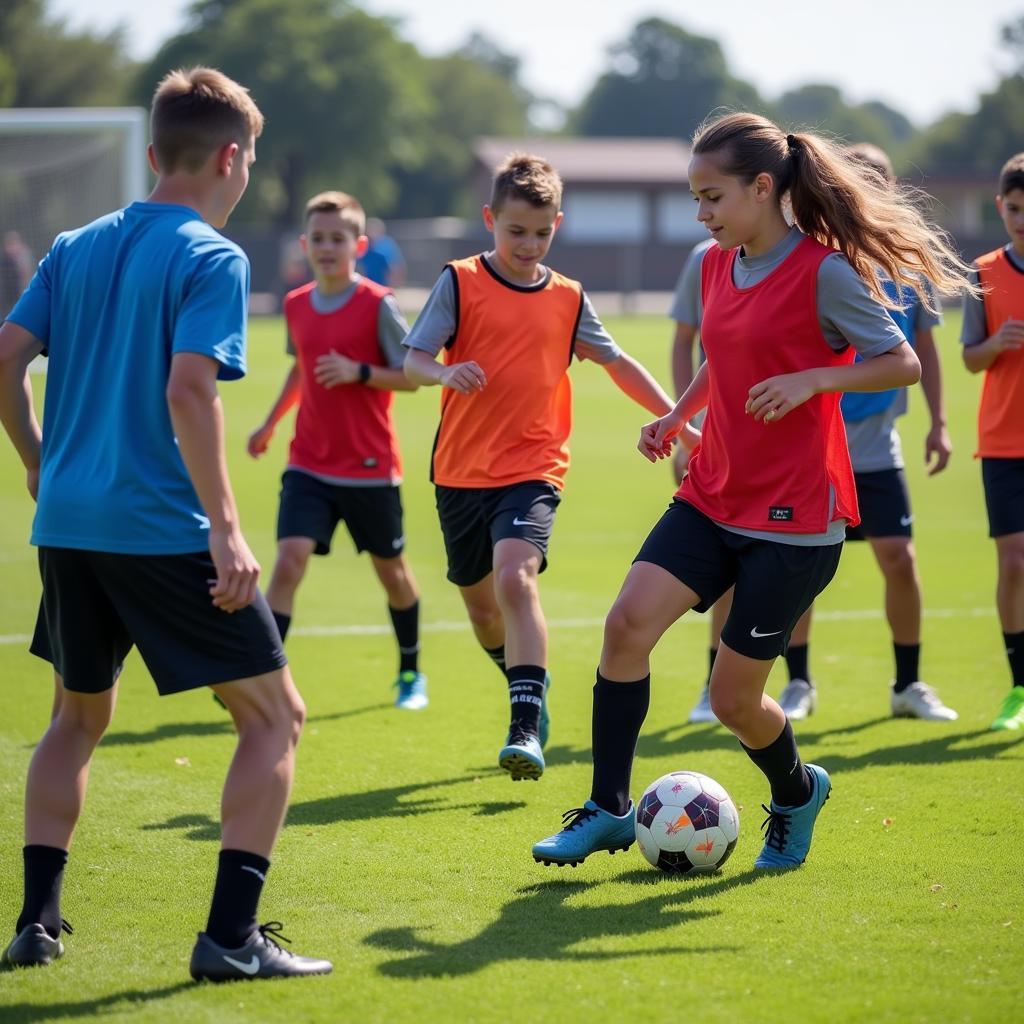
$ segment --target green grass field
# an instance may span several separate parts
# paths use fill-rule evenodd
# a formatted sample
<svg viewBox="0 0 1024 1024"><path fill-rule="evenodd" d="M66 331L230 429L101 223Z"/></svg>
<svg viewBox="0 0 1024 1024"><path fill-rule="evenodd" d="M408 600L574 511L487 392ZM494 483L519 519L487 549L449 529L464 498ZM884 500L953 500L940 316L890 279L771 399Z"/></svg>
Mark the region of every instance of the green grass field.
<svg viewBox="0 0 1024 1024"><path fill-rule="evenodd" d="M926 600L923 674L962 716L948 725L889 719L890 642L881 610L881 579L866 548L848 544L837 578L819 603L811 654L821 699L818 714L797 728L803 755L828 767L835 785L806 866L782 877L754 875L766 784L725 729L683 725L705 671L707 625L698 615L681 622L655 653L653 698L634 773L634 794L669 769L699 769L725 784L741 809L741 840L719 875L670 878L648 867L638 852L593 858L577 870L536 866L528 849L589 793L590 694L604 615L640 542L672 494L668 468L648 466L633 449L644 418L593 365L578 365L574 459L541 592L551 625L552 737L543 781L513 785L494 765L508 716L503 682L472 640L455 590L448 584L426 468L439 395L431 389L395 399L408 477L404 492L409 555L423 592L423 667L430 677L431 706L419 715L391 708L395 656L381 590L342 532L333 557L317 561L302 590L288 655L309 709L292 804L262 904L262 919L281 919L297 950L334 959L331 978L201 988L188 981L187 960L196 931L204 926L217 849L218 790L232 749L232 732L205 690L161 701L134 655L123 677L117 718L95 758L90 795L66 875L64 913L76 927L65 959L49 970L0 974L0 1019L6 1021L584 1021L1007 1021L1020 1012L1024 750L1018 735L986 731L1009 682L994 605L994 554L986 532L979 468L971 458L978 381L961 370L953 316L942 331L955 455L948 472L932 480L923 475L924 404L918 393L903 427ZM51 694L48 670L25 652L39 592L33 551L26 544L32 510L13 451L0 444L0 674L4 707L0 731L0 928L12 928L20 904L22 787L32 745L46 725ZM244 438L264 415L286 368L279 320L252 324L249 378L224 388L233 471L246 534L269 574L278 488L289 432L283 428L259 464L244 456ZM610 320L620 343L666 378L669 324L661 318ZM769 685L776 695L785 681L778 666Z"/></svg>

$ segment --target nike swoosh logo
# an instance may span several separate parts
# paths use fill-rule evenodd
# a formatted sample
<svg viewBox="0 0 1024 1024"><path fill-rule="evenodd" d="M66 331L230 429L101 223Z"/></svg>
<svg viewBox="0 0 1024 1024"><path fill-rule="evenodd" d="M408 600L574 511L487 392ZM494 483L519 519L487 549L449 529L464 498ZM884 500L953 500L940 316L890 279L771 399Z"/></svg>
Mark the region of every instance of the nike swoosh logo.
<svg viewBox="0 0 1024 1024"><path fill-rule="evenodd" d="M781 634L783 630L771 632L759 632L756 626L751 628L750 636L754 638L758 638L772 636Z"/></svg>
<svg viewBox="0 0 1024 1024"><path fill-rule="evenodd" d="M251 961L247 963L239 961L227 955L222 955L224 960L229 964L235 967L244 974L251 976L256 974L259 969L259 958L253 954Z"/></svg>
<svg viewBox="0 0 1024 1024"><path fill-rule="evenodd" d="M399 548L404 544L405 540L404 535L392 540L392 547L397 550Z"/></svg>
<svg viewBox="0 0 1024 1024"><path fill-rule="evenodd" d="M516 526L531 525L536 525L534 522L527 519L520 519L516 517L512 520L512 525Z"/></svg>
<svg viewBox="0 0 1024 1024"><path fill-rule="evenodd" d="M903 514L900 519L900 524L903 526L907 526L911 524L914 519L913 515L908 516Z"/></svg>

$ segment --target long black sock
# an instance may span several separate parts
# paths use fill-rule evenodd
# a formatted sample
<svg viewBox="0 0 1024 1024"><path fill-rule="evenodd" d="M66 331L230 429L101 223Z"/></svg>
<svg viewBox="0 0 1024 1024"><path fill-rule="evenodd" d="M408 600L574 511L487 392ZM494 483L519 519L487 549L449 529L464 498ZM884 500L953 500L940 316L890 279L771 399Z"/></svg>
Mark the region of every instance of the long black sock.
<svg viewBox="0 0 1024 1024"><path fill-rule="evenodd" d="M206 932L218 944L230 949L237 949L245 943L256 928L256 911L270 863L265 857L246 851L225 849L220 851L216 882Z"/></svg>
<svg viewBox="0 0 1024 1024"><path fill-rule="evenodd" d="M292 616L284 613L277 612L272 610L272 614L279 631L282 643L284 643L291 624Z"/></svg>
<svg viewBox="0 0 1024 1024"><path fill-rule="evenodd" d="M494 648L483 648L486 653L500 670L504 676L506 674L505 651L504 644Z"/></svg>
<svg viewBox="0 0 1024 1024"><path fill-rule="evenodd" d="M790 644L787 649L785 655L790 680L799 679L810 682L809 667L809 653L807 644L794 645Z"/></svg>
<svg viewBox="0 0 1024 1024"><path fill-rule="evenodd" d="M1024 631L1016 633L1003 633L1006 652L1010 667L1012 682L1012 686L1024 686Z"/></svg>
<svg viewBox="0 0 1024 1024"><path fill-rule="evenodd" d="M634 682L614 682L604 678L598 671L595 684L592 721L593 779L591 798L599 807L621 817L628 810L631 770L638 738L649 707L650 699L650 675Z"/></svg>
<svg viewBox="0 0 1024 1024"><path fill-rule="evenodd" d="M400 659L399 672L418 671L419 641L419 600L406 609L397 609L389 606L389 611L399 650Z"/></svg>
<svg viewBox="0 0 1024 1024"><path fill-rule="evenodd" d="M60 898L64 871L68 858L68 852L62 849L43 845L27 845L23 848L24 868L24 898L23 907L16 925L16 933L31 923L41 923L51 938L59 938L61 930Z"/></svg>
<svg viewBox="0 0 1024 1024"><path fill-rule="evenodd" d="M894 688L895 692L901 692L908 688L911 684L919 680L920 644L905 645L893 643L896 674Z"/></svg>
<svg viewBox="0 0 1024 1024"><path fill-rule="evenodd" d="M809 775L800 758L791 725L787 720L782 732L768 747L753 750L743 745L743 749L754 763L765 775L769 782L773 800L779 807L795 807L805 805L812 795L812 785Z"/></svg>
<svg viewBox="0 0 1024 1024"><path fill-rule="evenodd" d="M718 647L709 647L708 654L708 672L706 685L710 683L710 681L718 651Z"/></svg>
<svg viewBox="0 0 1024 1024"><path fill-rule="evenodd" d="M511 710L511 719L513 724L518 724L525 730L536 736L538 732L541 705L544 693L544 682L546 671L545 667L532 665L517 665L508 669L507 673Z"/></svg>

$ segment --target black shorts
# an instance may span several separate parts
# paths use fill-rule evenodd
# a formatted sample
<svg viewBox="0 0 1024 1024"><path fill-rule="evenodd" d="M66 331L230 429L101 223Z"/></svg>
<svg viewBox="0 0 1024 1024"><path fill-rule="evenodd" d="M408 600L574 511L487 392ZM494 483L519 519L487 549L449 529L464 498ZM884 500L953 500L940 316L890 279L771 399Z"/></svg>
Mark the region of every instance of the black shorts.
<svg viewBox="0 0 1024 1024"><path fill-rule="evenodd" d="M746 537L726 530L688 503L675 499L646 539L634 562L650 562L668 571L699 596L698 611L707 611L730 587L735 586L732 608L722 634L722 641L743 656L770 661L785 651L795 624L832 579L838 567L842 544L807 547Z"/></svg>
<svg viewBox="0 0 1024 1024"><path fill-rule="evenodd" d="M861 521L857 527L847 528L846 540L863 540L868 538L911 537L913 518L904 470L895 468L879 471L855 473L855 482Z"/></svg>
<svg viewBox="0 0 1024 1024"><path fill-rule="evenodd" d="M96 694L111 689L132 646L136 645L161 695L252 677L280 669L287 663L274 620L262 593L252 605L230 614L214 607L208 590L217 573L208 552L172 555L129 555L40 546L38 554L44 594L30 652L53 664L68 690Z"/></svg>
<svg viewBox="0 0 1024 1024"><path fill-rule="evenodd" d="M460 587L471 586L485 578L493 569L493 550L498 541L509 538L526 540L538 548L542 554L541 573L547 566L547 550L560 497L558 489L548 482L530 481L496 488L455 488L436 485L436 501L448 562L448 579Z"/></svg>
<svg viewBox="0 0 1024 1024"><path fill-rule="evenodd" d="M989 522L989 536L993 538L1024 531L1024 458L992 458L986 457L981 459L984 490Z"/></svg>
<svg viewBox="0 0 1024 1024"><path fill-rule="evenodd" d="M300 537L312 539L315 543L314 554L328 555L338 522L344 520L357 552L368 551L379 558L392 558L401 555L404 549L403 514L399 488L395 485L377 486L339 485L327 483L301 471L287 470L283 474L277 525L277 539Z"/></svg>

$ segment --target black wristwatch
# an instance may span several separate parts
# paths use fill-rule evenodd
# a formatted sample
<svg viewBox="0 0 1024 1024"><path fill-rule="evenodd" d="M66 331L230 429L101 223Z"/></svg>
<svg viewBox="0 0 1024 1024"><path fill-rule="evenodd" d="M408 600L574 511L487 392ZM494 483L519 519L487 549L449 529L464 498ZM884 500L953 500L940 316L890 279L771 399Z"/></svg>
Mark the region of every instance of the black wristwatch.
<svg viewBox="0 0 1024 1024"><path fill-rule="evenodd" d="M359 370L359 381L364 384L369 381L371 374L371 366L367 363L360 363Z"/></svg>

